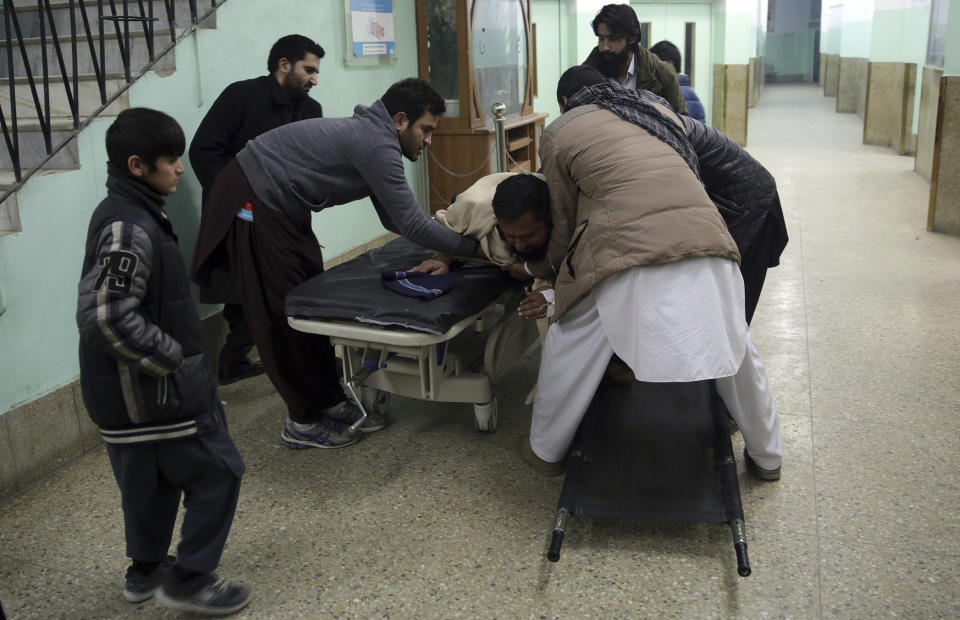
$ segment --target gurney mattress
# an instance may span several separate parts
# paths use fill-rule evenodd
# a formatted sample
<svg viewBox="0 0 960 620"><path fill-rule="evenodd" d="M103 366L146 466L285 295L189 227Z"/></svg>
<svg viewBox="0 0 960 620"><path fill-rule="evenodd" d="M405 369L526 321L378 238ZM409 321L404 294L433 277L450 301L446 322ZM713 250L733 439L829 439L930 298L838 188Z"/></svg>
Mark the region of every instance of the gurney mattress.
<svg viewBox="0 0 960 620"><path fill-rule="evenodd" d="M408 297L384 288L379 274L384 271L403 271L434 255L432 251L400 238L365 253L312 278L290 291L286 299L286 314L291 317L327 320L351 320L378 325L395 326L435 334L443 334L462 319L480 312L509 289L520 286L519 282L497 267L468 265L452 270L453 288L443 295L431 300Z"/></svg>

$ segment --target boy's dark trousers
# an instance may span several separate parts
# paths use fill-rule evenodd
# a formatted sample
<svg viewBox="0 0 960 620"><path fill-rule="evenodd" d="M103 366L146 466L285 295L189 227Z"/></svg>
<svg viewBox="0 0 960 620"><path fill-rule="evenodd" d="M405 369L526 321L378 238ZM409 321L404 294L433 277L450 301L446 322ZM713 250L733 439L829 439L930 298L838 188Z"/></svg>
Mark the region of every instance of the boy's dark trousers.
<svg viewBox="0 0 960 620"><path fill-rule="evenodd" d="M132 559L147 562L162 561L168 554L182 491L185 511L181 533L182 537L177 549L177 566L185 570L205 573L212 572L218 565L232 522L238 498L243 466L241 458L223 423L215 429L193 437L163 443L120 445L107 443L107 450L122 497L127 555Z"/></svg>

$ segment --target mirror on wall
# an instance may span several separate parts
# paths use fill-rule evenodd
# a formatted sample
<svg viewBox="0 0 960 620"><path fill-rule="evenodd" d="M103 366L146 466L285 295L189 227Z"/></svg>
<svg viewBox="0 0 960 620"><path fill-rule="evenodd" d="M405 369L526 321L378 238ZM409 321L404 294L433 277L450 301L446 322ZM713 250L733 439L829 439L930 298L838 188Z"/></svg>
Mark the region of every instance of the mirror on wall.
<svg viewBox="0 0 960 620"><path fill-rule="evenodd" d="M426 9L427 21L427 46L430 84L445 98L447 106L447 115L459 116L459 88L456 16L456 0L428 0Z"/></svg>
<svg viewBox="0 0 960 620"><path fill-rule="evenodd" d="M521 116L527 85L527 45L524 13L519 0L475 0L472 7L471 33L472 37L472 56L480 110L488 124L492 123L491 106L497 101L505 104L508 116Z"/></svg>

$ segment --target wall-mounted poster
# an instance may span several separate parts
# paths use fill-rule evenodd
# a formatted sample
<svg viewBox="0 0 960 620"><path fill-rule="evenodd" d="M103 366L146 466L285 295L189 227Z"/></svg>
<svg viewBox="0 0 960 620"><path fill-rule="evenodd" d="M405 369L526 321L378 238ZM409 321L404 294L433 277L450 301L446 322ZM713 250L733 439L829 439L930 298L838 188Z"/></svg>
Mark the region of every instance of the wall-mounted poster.
<svg viewBox="0 0 960 620"><path fill-rule="evenodd" d="M353 52L354 57L391 56L395 55L395 46L393 0L350 0Z"/></svg>

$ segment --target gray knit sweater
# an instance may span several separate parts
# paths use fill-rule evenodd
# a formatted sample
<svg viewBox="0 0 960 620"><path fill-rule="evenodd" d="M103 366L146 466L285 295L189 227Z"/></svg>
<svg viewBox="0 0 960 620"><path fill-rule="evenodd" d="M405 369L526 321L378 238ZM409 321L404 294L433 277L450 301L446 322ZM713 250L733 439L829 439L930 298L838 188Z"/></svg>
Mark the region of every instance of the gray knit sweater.
<svg viewBox="0 0 960 620"><path fill-rule="evenodd" d="M270 207L282 211L294 222L309 221L310 213L370 196L384 227L432 250L464 256L473 256L477 246L475 241L457 234L425 215L421 210L406 180L396 128L383 103L378 99L371 107L356 105L353 117L309 119L288 124L265 133L250 141L237 155L237 159L257 196Z"/></svg>

